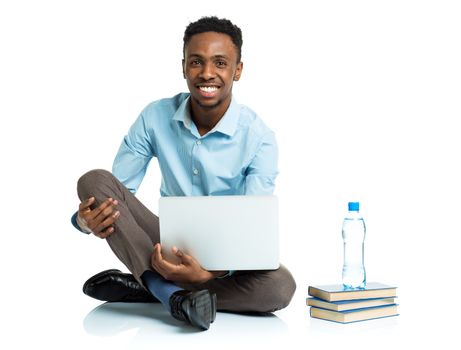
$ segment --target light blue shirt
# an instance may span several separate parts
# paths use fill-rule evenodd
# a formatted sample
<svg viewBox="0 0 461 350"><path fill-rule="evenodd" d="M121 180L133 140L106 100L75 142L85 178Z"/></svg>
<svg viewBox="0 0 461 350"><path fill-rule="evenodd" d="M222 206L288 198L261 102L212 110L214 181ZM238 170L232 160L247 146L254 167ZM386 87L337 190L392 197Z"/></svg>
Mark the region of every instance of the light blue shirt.
<svg viewBox="0 0 461 350"><path fill-rule="evenodd" d="M114 161L112 172L132 193L136 192L146 172L147 166L153 157L157 157L162 175L162 180L160 192L162 196L244 195L267 195L273 193L277 173L278 149L274 134L252 110L236 102L234 98L224 116L214 128L202 137L191 118L189 110L189 93L183 93L170 98L159 100L148 105L141 113L124 138Z"/></svg>

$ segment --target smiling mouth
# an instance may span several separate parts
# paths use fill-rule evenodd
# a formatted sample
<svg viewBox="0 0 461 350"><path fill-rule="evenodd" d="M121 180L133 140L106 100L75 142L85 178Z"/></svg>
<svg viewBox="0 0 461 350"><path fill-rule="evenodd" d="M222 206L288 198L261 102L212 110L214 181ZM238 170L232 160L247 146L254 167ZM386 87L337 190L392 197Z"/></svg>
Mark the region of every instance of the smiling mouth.
<svg viewBox="0 0 461 350"><path fill-rule="evenodd" d="M214 86L198 86L199 90L203 92L208 93L216 92L219 88L220 87Z"/></svg>
<svg viewBox="0 0 461 350"><path fill-rule="evenodd" d="M217 93L220 88L221 87L217 86L213 85L214 86L197 86L198 89L203 97L214 97Z"/></svg>

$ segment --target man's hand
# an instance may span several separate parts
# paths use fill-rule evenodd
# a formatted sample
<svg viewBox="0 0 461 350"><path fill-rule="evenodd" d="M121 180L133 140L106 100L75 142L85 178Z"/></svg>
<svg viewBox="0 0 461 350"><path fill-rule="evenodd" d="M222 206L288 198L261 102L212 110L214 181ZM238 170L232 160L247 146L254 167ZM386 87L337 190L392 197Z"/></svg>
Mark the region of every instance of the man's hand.
<svg viewBox="0 0 461 350"><path fill-rule="evenodd" d="M111 198L108 198L95 209L91 209L91 205L95 203L95 197L90 197L79 204L78 216L97 237L106 238L111 235L114 231L113 225L116 220L120 216L120 212L116 208L118 201Z"/></svg>
<svg viewBox="0 0 461 350"><path fill-rule="evenodd" d="M211 272L203 269L198 262L191 256L184 253L174 246L172 249L173 254L180 258L181 262L178 264L171 263L164 259L161 253L161 246L158 242L154 247L154 250L152 254L151 261L152 267L166 279L174 282L193 283L204 283L223 274L223 272Z"/></svg>

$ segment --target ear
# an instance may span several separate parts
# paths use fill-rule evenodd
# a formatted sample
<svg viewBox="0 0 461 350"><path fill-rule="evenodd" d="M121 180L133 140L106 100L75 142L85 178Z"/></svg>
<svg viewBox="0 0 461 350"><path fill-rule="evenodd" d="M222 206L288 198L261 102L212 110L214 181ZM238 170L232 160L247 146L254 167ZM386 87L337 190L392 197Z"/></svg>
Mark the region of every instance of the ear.
<svg viewBox="0 0 461 350"><path fill-rule="evenodd" d="M243 67L243 62L239 62L237 65L233 80L235 81L239 81L240 78L242 73Z"/></svg>
<svg viewBox="0 0 461 350"><path fill-rule="evenodd" d="M186 79L185 68L185 61L186 60L182 59L182 66L183 78Z"/></svg>

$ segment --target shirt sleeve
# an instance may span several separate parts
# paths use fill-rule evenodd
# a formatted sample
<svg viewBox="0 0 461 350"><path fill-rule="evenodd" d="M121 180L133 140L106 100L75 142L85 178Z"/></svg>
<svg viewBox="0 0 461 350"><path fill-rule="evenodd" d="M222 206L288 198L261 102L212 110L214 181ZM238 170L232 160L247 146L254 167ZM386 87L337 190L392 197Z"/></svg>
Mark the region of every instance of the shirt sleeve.
<svg viewBox="0 0 461 350"><path fill-rule="evenodd" d="M278 148L274 133L271 132L264 135L261 140L260 145L256 154L248 167L245 182L245 195L272 195L275 187L275 180L278 174Z"/></svg>
<svg viewBox="0 0 461 350"><path fill-rule="evenodd" d="M127 135L124 137L114 161L112 171L113 175L133 193L135 194L144 177L150 160L156 155L153 141L146 124L145 116L142 113L131 127Z"/></svg>
<svg viewBox="0 0 461 350"><path fill-rule="evenodd" d="M74 227L78 230L82 232L88 234L92 232L90 230L86 228L82 228L79 223L78 216L78 212L75 212L71 218L71 222Z"/></svg>

